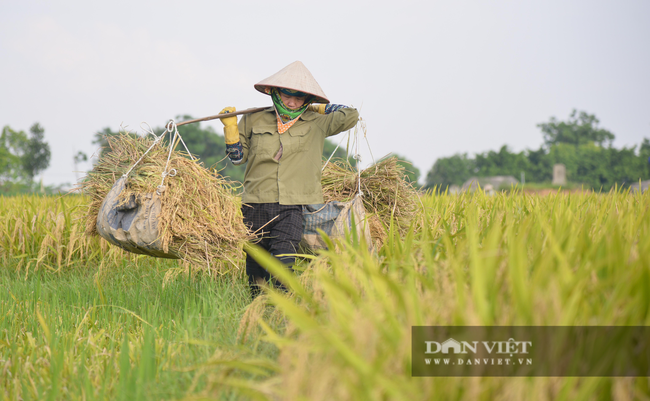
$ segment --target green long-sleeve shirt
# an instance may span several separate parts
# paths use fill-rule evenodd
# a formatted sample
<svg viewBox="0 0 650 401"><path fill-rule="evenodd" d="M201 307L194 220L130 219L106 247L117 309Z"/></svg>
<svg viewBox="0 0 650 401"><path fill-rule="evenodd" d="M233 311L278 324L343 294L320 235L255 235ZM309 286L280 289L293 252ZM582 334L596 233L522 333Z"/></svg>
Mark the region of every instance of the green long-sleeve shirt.
<svg viewBox="0 0 650 401"><path fill-rule="evenodd" d="M321 183L322 154L325 138L352 128L358 122L359 112L353 108L344 108L329 114L323 115L310 111L305 111L288 131L280 135L278 131L275 110L271 107L266 110L244 116L238 125L243 152L243 158L238 164L247 162L242 199L243 203L279 203L285 205L295 205L323 203ZM276 160L281 147L282 151L280 159Z"/></svg>

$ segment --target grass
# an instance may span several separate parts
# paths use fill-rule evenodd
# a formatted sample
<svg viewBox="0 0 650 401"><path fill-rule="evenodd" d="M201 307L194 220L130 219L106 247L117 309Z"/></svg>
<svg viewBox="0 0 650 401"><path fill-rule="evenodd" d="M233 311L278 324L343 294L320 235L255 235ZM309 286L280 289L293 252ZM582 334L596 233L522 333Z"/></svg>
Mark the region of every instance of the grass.
<svg viewBox="0 0 650 401"><path fill-rule="evenodd" d="M257 257L293 289L289 294L271 293L251 303L241 273L213 278L193 271L170 278L166 272L179 268L179 263L129 255L87 239L75 239L75 199L32 198L0 199L3 212L0 222L0 367L0 397L7 399L110 399L411 400L415 399L488 400L629 400L650 398L648 378L589 378L521 377L413 378L410 374L410 328L414 325L650 325L650 193L611 192L606 194L590 193L535 195L522 193L426 195L409 231L401 237L393 227L387 227L388 237L377 254L369 253L362 240L350 236L335 252L325 252L305 261L310 264L299 277L288 275L262 252ZM47 237L47 252L40 246Z"/></svg>
<svg viewBox="0 0 650 401"><path fill-rule="evenodd" d="M320 400L505 399L512 400L529 399L536 400L647 399L650 389L646 378L412 378L410 374L410 326L422 325L650 325L650 196L613 192L608 194L556 194L543 197L522 194L472 195L424 197L421 219L404 238L390 237L377 256L370 255L362 245L347 245L339 252L327 252L316 259L299 284L292 284L296 296L288 298L280 294L270 294L270 300L289 323L286 328L274 329L271 319L266 328L266 339L280 347L281 384L275 389L278 398Z"/></svg>
<svg viewBox="0 0 650 401"><path fill-rule="evenodd" d="M89 201L80 196L56 197L20 196L0 199L2 214L0 223L0 346L0 399L64 399L103 400L107 399L152 400L182 398L185 394L203 391L206 386L202 370L205 364L217 360L228 361L233 354L246 355L255 352L274 352L274 347L258 343L244 346L237 341L239 322L250 299L241 270L215 279L178 261L157 259L127 253L109 245L101 238L84 236L84 206ZM227 388L219 399L237 399ZM220 371L218 362L212 370ZM232 369L224 368L224 375Z"/></svg>
<svg viewBox="0 0 650 401"><path fill-rule="evenodd" d="M0 273L0 346L1 394L7 399L133 399L154 400L180 398L191 389L201 391L205 385L197 376L197 370L217 355L235 351L241 355L251 354L254 348L243 348L237 342L238 323L248 302L247 288L240 277L213 279L205 276L181 277L162 286L163 278L170 262L154 261L136 267L126 262L104 270L75 268L64 273L54 274L41 270L26 276L20 272L5 268ZM221 399L232 399L227 392Z"/></svg>

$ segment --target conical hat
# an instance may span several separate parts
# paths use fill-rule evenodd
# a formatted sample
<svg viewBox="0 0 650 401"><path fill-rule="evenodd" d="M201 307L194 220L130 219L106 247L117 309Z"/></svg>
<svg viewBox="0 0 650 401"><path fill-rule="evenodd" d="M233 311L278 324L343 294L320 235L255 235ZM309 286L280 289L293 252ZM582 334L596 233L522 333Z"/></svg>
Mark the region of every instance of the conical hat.
<svg viewBox="0 0 650 401"><path fill-rule="evenodd" d="M272 87L277 87L290 89L306 93L315 96L314 103L329 103L328 98L312 75L302 62L295 61L278 72L254 85L255 89L266 94L266 89Z"/></svg>

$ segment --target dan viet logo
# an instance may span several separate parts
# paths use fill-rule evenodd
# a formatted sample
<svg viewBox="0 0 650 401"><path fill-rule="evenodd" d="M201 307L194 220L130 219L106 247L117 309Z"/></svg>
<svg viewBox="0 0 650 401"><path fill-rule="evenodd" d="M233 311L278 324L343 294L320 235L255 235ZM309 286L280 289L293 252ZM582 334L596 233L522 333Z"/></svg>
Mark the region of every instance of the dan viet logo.
<svg viewBox="0 0 650 401"><path fill-rule="evenodd" d="M644 326L411 326L411 373L413 377L646 377L650 377L650 325Z"/></svg>
<svg viewBox="0 0 650 401"><path fill-rule="evenodd" d="M532 365L532 358L527 358L532 346L532 341L517 341L512 338L506 341L458 341L452 338L450 338L441 343L434 341L424 341L426 346L425 351L425 365L528 365ZM459 356L456 358L447 358L452 354ZM445 354L440 358L436 358L437 354Z"/></svg>

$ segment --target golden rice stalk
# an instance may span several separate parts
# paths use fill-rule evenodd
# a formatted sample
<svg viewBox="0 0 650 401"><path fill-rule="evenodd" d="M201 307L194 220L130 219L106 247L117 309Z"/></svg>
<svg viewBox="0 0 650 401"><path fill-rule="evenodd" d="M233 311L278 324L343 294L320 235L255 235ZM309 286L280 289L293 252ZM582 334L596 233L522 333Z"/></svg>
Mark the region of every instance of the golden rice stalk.
<svg viewBox="0 0 650 401"><path fill-rule="evenodd" d="M159 227L163 251L172 253L180 258L220 272L236 266L242 257L242 243L251 237L243 222L239 199L236 195L234 184L204 167L200 161L190 159L186 153L175 150L171 154L168 170L175 169L177 175L165 177L165 189L161 196L161 211ZM107 138L111 151L104 154L81 184L82 189L91 199L85 219L87 235L97 235L96 224L98 212L106 195L114 184L145 152L153 143L151 139L122 134ZM169 153L169 147L156 144L128 176L128 191L123 191L122 198L127 199L131 194L140 195L154 192L160 184Z"/></svg>
<svg viewBox="0 0 650 401"><path fill-rule="evenodd" d="M381 245L387 234L382 225L389 229L392 216L394 225L404 235L417 211L418 191L405 177L404 167L399 164L397 157L390 157L382 160L360 172L360 180L358 172L345 161L330 161L322 173L321 183L325 202L334 201L350 201L361 189L363 202L367 212L371 215L371 236L376 245ZM380 220L381 224L372 219L372 214Z"/></svg>

